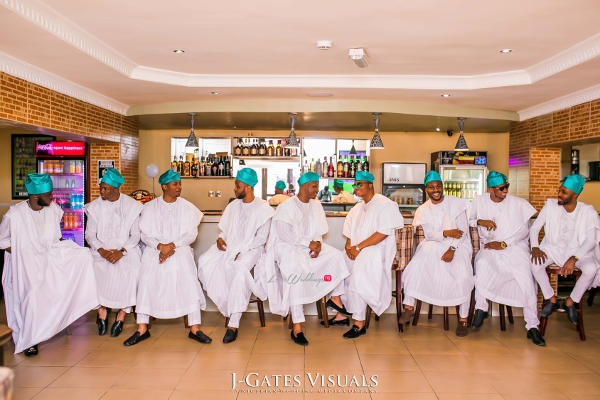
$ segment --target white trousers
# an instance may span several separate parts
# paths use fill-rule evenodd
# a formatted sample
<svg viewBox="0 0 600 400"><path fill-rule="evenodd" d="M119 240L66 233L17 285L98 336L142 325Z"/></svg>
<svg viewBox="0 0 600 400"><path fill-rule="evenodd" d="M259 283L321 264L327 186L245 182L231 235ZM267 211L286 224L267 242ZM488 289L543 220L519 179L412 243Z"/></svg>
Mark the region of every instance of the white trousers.
<svg viewBox="0 0 600 400"><path fill-rule="evenodd" d="M240 321L241 319L242 314L241 312L239 313L232 313L230 317L229 318L228 327L235 328L239 328Z"/></svg>
<svg viewBox="0 0 600 400"><path fill-rule="evenodd" d="M132 308L131 305L130 307L123 308L120 310L123 310L126 314L131 312ZM102 307L108 308L106 307L101 305L95 308L95 310L97 310ZM114 311L114 310L115 309L111 310Z"/></svg>
<svg viewBox="0 0 600 400"><path fill-rule="evenodd" d="M526 325L526 330L534 328L538 328L539 322L537 311L537 304L534 304L523 307L523 312L524 318ZM489 308L489 304L487 300L484 296L480 295L476 292L476 309L488 312Z"/></svg>
<svg viewBox="0 0 600 400"><path fill-rule="evenodd" d="M194 312L187 315L188 319L188 325L192 326L201 324L201 313L199 309L197 312ZM149 321L150 316L146 314L142 314L138 313L137 316L137 323L140 324L148 324L150 320Z"/></svg>
<svg viewBox="0 0 600 400"><path fill-rule="evenodd" d="M367 304L361 296L357 292L351 291L346 292L347 303L346 308L353 310L360 310L353 312L352 317L356 321L366 321L366 316Z"/></svg>
<svg viewBox="0 0 600 400"><path fill-rule="evenodd" d="M461 319L464 319L468 317L470 305L470 300L460 305L459 306L459 315ZM414 307L415 305L415 298L409 296L405 296L403 302L403 304Z"/></svg>
<svg viewBox="0 0 600 400"><path fill-rule="evenodd" d="M301 323L305 322L304 309L304 305L300 304L289 307L290 308L291 316L293 323Z"/></svg>
<svg viewBox="0 0 600 400"><path fill-rule="evenodd" d="M594 280L597 272L597 266L595 261L591 255L587 255L579 259L575 264L576 267L581 270L581 275L569 297L575 302L579 303L587 289L590 287ZM548 276L546 272L546 267L554 263L551 259L547 259L543 265L531 264L532 272L537 282L542 290L543 295L545 299L549 299L555 295L554 289L552 287Z"/></svg>

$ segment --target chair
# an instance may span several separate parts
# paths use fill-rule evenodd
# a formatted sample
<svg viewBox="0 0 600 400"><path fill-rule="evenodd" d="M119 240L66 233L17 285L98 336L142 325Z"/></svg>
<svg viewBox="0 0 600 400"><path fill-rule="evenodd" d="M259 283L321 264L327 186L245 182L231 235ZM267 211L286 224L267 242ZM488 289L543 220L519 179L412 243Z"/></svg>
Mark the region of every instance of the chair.
<svg viewBox="0 0 600 400"><path fill-rule="evenodd" d="M586 340L583 319L583 302L575 304L576 309L579 316L579 323L577 328L581 342ZM560 275L561 268L554 263L546 268L546 273L550 279L552 274ZM544 336L547 324L548 317L540 317L540 332L542 336ZM581 275L581 270L575 268L571 275L575 277L575 282L577 282ZM567 298L565 297L556 297L559 304ZM560 313L564 313L567 311L561 307L556 311ZM548 302L544 301L544 305Z"/></svg>
<svg viewBox="0 0 600 400"><path fill-rule="evenodd" d="M323 297L316 302L316 306L318 314L318 318L323 319L325 328L329 328L329 322L327 309L326 302L327 301L326 297ZM291 316L288 312L288 315L284 316L282 320L287 321L289 316L288 327L290 330L293 326L293 322Z"/></svg>
<svg viewBox="0 0 600 400"><path fill-rule="evenodd" d="M249 302L249 304L256 303L257 305L260 322L261 323L261 327L265 327L266 325L265 319L264 306L263 301L258 298L251 298ZM226 329L228 326L229 321L229 317L226 317L225 324Z"/></svg>
<svg viewBox="0 0 600 400"><path fill-rule="evenodd" d="M594 288L590 289L587 302L588 306L592 306L595 296L597 292L598 288Z"/></svg>

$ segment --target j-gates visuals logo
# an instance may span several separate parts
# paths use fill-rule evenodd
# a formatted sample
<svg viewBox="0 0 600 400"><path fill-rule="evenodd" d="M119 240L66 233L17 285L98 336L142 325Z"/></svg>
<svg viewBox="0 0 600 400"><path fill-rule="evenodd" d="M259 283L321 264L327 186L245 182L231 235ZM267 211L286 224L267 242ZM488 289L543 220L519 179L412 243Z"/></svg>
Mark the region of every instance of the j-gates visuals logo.
<svg viewBox="0 0 600 400"><path fill-rule="evenodd" d="M260 375L257 373L250 373L240 378L236 373L232 373L232 386L231 391L238 393L263 393L267 394L276 393L377 393L378 375L372 375L368 377L364 375L323 375L319 373L306 373L306 378L304 387L302 387L302 375Z"/></svg>

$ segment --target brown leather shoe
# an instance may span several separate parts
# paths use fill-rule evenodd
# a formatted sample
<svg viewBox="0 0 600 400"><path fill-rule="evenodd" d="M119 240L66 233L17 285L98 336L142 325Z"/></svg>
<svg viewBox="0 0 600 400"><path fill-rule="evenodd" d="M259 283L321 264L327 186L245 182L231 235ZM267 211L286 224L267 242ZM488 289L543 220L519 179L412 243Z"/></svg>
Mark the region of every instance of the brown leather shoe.
<svg viewBox="0 0 600 400"><path fill-rule="evenodd" d="M403 325L403 324L407 324L410 322L410 318L412 318L415 314L415 310L414 308L411 310L405 310L402 314L398 321L398 324Z"/></svg>
<svg viewBox="0 0 600 400"><path fill-rule="evenodd" d="M468 330L467 321L459 321L456 331L456 335L459 337L466 337L468 334Z"/></svg>

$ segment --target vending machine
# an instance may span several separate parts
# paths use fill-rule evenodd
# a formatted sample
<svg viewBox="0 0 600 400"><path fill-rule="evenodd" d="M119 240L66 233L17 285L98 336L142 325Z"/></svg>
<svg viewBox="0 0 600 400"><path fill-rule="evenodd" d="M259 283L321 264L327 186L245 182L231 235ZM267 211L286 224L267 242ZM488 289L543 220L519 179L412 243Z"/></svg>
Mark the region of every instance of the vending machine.
<svg viewBox="0 0 600 400"><path fill-rule="evenodd" d="M487 152L465 151L441 151L432 153L431 162L431 168L439 173L442 179L444 187L444 194L450 195L461 198L467 199L472 201L475 197L486 192L487 188L486 184L487 174Z"/></svg>
<svg viewBox="0 0 600 400"><path fill-rule="evenodd" d="M38 173L46 173L51 176L53 183L53 200L64 212L61 228L63 239L73 241L81 246L84 245L85 220L83 206L88 198L89 188L87 166L87 147L85 142L77 142L37 141L36 146L37 167Z"/></svg>

